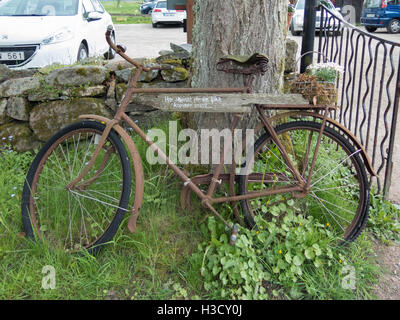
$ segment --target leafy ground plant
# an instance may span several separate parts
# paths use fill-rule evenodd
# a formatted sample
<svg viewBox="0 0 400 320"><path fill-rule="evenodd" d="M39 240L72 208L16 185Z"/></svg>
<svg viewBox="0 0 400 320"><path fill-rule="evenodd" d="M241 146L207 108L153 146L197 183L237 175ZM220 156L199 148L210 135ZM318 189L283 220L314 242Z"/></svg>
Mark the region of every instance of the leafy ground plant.
<svg viewBox="0 0 400 320"><path fill-rule="evenodd" d="M340 246L329 225L319 223L312 217L304 217L300 215L290 214L285 217L284 221L277 225L275 220L268 222L257 217L258 230L241 229L237 247L229 246L225 230L213 217L209 218L209 240L200 244L198 252L191 257L198 261L202 255L201 269L204 280L204 288L213 298L222 299L363 299L372 298L369 288L375 281L378 269L370 259L371 249L371 244L369 240L363 237L353 244L345 246Z"/></svg>
<svg viewBox="0 0 400 320"><path fill-rule="evenodd" d="M370 207L368 223L367 229L378 239L382 242L386 244L390 244L393 242L400 242L400 210L394 205L389 201L385 200L382 195L372 193L370 199Z"/></svg>

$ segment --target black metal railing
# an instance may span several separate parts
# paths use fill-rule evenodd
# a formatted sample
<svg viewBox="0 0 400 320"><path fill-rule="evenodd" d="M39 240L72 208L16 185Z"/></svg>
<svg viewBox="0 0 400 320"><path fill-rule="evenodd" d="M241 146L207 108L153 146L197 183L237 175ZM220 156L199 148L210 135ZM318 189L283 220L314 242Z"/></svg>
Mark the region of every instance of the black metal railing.
<svg viewBox="0 0 400 320"><path fill-rule="evenodd" d="M398 119L398 114L400 94L400 44L383 39L368 33L348 23L324 6L320 4L320 26L318 34L319 39L315 44L322 55L315 55L314 59L320 62L325 58L330 62L334 62L343 67L345 72L337 82L338 96L337 104L342 108L334 115L337 119L357 136L365 147L372 160L373 167L379 176L377 180L378 191L388 195L393 171L400 172L400 150L395 150L395 143L399 144L400 134L396 139L396 126Z"/></svg>

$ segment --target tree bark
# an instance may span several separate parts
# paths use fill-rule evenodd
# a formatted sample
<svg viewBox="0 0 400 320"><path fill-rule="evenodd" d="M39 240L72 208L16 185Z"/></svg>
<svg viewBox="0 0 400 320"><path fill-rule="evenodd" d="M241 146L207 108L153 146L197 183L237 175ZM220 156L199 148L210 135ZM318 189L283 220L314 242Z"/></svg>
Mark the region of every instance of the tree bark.
<svg viewBox="0 0 400 320"><path fill-rule="evenodd" d="M223 55L250 55L256 52L269 56L268 70L263 77L259 77L253 81L253 92L276 93L281 91L283 80L287 15L287 0L233 0L229 1L213 0L195 0L194 6L195 24L193 30L193 48L192 87L241 87L245 85L247 77L240 75L227 74L216 70L216 64ZM220 129L229 128L233 115L228 113L216 114L196 113L185 116L191 129ZM254 111L251 116L247 116L240 127L253 127L256 122L254 118Z"/></svg>

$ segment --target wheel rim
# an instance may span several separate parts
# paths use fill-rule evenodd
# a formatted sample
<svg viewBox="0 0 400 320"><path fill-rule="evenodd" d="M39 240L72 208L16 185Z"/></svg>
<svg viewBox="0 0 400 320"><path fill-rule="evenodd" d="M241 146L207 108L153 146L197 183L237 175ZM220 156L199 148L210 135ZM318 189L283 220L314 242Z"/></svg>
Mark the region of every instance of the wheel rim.
<svg viewBox="0 0 400 320"><path fill-rule="evenodd" d="M81 47L80 52L79 50L78 61L81 61L87 58L88 56L86 49L87 48Z"/></svg>
<svg viewBox="0 0 400 320"><path fill-rule="evenodd" d="M322 139L312 178L310 191L307 196L299 199L288 193L244 201L250 212L250 225L254 226L254 216L261 215L265 219L273 220L279 222L289 211L298 214L311 215L322 225L333 230L337 237L343 240L352 240L358 235L360 222L365 211L366 193L365 176L360 166L359 156L360 150L355 151L338 149L338 139L327 133ZM270 173L270 177L264 173L264 182L251 182L248 175L245 180L245 190L247 191L288 186L293 185L295 181L294 175L285 163L276 145L270 139L255 150L255 172ZM293 126L279 133L279 137L287 144L286 149L290 149L289 156L298 168L305 181L312 161L313 149L316 144L318 133L318 128L293 127ZM280 211L271 207L280 206ZM305 136L304 129L308 130ZM272 177L270 181L265 182Z"/></svg>
<svg viewBox="0 0 400 320"><path fill-rule="evenodd" d="M31 185L31 194L29 206L33 225L39 237L49 243L52 247L74 252L94 245L108 230L118 211L126 209L120 207L123 185L123 175L120 155L116 152L117 148L111 139L107 139L105 147L101 151L93 167L85 177L79 188L67 190L66 185L79 175L90 159L96 147L102 132L98 130L85 128L70 132L58 139L49 149L43 157L38 166Z"/></svg>
<svg viewBox="0 0 400 320"><path fill-rule="evenodd" d="M398 20L394 20L396 21L391 22L391 29L393 33L399 33L400 31L400 21Z"/></svg>

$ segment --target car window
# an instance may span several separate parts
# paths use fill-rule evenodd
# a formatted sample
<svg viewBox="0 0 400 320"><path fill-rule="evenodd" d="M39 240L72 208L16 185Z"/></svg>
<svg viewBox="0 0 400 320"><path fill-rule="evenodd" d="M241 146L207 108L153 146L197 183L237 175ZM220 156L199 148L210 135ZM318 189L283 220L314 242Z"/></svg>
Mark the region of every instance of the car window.
<svg viewBox="0 0 400 320"><path fill-rule="evenodd" d="M305 1L303 0L298 0L297 4L296 5L296 9L298 9L303 10L305 5Z"/></svg>
<svg viewBox="0 0 400 320"><path fill-rule="evenodd" d="M40 15L63 16L77 15L78 3L79 0L7 0L0 2L0 16L33 16Z"/></svg>
<svg viewBox="0 0 400 320"><path fill-rule="evenodd" d="M367 8L380 8L381 6L381 2L383 1L379 0L366 0L364 3L364 7Z"/></svg>
<svg viewBox="0 0 400 320"><path fill-rule="evenodd" d="M102 13L104 13L104 11L105 11L103 7L99 2L98 0L92 0L92 3L94 7L95 11Z"/></svg>
<svg viewBox="0 0 400 320"><path fill-rule="evenodd" d="M163 2L159 2L156 4L156 8L166 8L167 4L164 0Z"/></svg>
<svg viewBox="0 0 400 320"><path fill-rule="evenodd" d="M95 10L95 9L91 1L89 0L84 0L82 1L83 9L83 13L84 17L87 17L87 14L91 12L94 12Z"/></svg>

